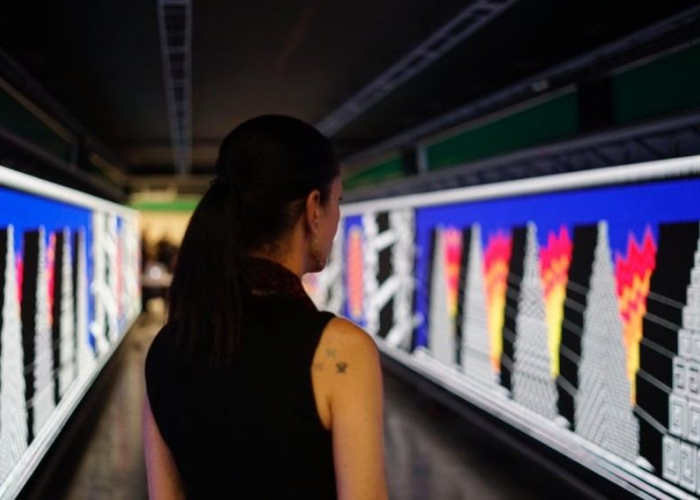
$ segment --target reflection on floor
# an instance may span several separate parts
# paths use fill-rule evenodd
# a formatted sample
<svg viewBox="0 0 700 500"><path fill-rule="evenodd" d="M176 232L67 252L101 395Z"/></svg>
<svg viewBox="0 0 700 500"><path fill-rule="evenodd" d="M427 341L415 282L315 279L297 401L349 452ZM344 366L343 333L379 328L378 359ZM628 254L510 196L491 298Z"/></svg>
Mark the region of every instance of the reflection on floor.
<svg viewBox="0 0 700 500"><path fill-rule="evenodd" d="M74 475L63 495L65 499L88 500L108 499L117 500L139 500L148 498L142 437L141 414L145 391L143 371L147 349L161 326L164 317L162 307L157 303L150 313L142 314L121 347L123 354L119 359L119 366L114 372L115 379L110 386L109 393L104 399L105 404L99 411L100 415L84 452L77 463Z"/></svg>
<svg viewBox="0 0 700 500"><path fill-rule="evenodd" d="M443 408L391 374L385 373L387 478L392 499L422 499L453 500L470 498L489 499L560 497L564 492L561 486L552 485L546 476L533 474L533 469L529 464L493 447L488 437L470 427L464 419ZM100 499L147 499L147 489L141 435L141 407L144 395L143 366L146 350L162 323L162 309L142 315L125 342L123 355L109 394L84 452L76 464L74 475L62 497L75 500Z"/></svg>
<svg viewBox="0 0 700 500"><path fill-rule="evenodd" d="M514 452L496 444L490 434L472 425L461 416L437 403L404 381L385 371L384 375L385 393L385 428L387 479L392 498L404 500L434 499L447 500L477 499L482 500L508 499L565 498L572 500L582 497L565 484Z"/></svg>

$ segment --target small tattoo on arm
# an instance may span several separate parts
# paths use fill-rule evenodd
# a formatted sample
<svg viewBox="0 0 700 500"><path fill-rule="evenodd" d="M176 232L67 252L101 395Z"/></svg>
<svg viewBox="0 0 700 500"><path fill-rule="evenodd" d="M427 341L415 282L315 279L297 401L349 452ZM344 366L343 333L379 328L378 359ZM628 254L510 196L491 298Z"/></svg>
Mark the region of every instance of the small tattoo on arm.
<svg viewBox="0 0 700 500"><path fill-rule="evenodd" d="M323 363L314 363L312 367L316 370L323 371L323 367L324 367Z"/></svg>
<svg viewBox="0 0 700 500"><path fill-rule="evenodd" d="M326 355L329 357L336 357L336 349L328 349L327 347L326 351Z"/></svg>
<svg viewBox="0 0 700 500"><path fill-rule="evenodd" d="M336 362L337 372L338 373L342 374L346 373L346 371L348 364L344 362L338 362L337 364Z"/></svg>

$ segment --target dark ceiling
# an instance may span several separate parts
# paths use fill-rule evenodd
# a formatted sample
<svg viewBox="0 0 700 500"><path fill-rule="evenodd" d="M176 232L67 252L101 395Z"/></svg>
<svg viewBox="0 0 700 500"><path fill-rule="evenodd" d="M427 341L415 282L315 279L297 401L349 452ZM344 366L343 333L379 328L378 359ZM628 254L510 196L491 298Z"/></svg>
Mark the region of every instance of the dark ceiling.
<svg viewBox="0 0 700 500"><path fill-rule="evenodd" d="M253 1L193 0L192 87L193 131L193 172L210 172L219 141L233 126L250 117L265 113L291 114L316 124L469 4L461 1L385 0L324 1L316 0ZM158 32L156 0L76 0L60 2L10 2L0 17L0 45L90 130L123 159L133 175L173 172ZM413 126L533 74L695 5L695 0L665 0L661 2L581 0L521 0L464 42L332 136L342 157L353 154Z"/></svg>

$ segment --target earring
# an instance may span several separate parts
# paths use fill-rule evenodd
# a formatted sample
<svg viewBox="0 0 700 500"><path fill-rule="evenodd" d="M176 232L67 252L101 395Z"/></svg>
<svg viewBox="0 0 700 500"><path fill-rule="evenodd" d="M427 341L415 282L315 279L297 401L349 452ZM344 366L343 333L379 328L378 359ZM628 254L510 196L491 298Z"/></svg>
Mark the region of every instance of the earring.
<svg viewBox="0 0 700 500"><path fill-rule="evenodd" d="M316 237L312 240L311 251L311 256L316 262L317 265L321 270L324 266L323 261L321 257L321 252L319 243L317 238Z"/></svg>

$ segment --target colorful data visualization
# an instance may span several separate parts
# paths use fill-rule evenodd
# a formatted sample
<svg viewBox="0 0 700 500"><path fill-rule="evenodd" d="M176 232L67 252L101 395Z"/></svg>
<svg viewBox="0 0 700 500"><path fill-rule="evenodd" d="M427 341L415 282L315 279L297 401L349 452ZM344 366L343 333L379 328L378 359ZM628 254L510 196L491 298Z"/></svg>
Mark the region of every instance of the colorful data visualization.
<svg viewBox="0 0 700 500"><path fill-rule="evenodd" d="M0 221L0 493L17 488L16 479L24 474L18 468L35 466L53 435L58 432L99 369L140 310L139 260L140 254L136 213L119 206L15 173L0 170ZM23 189L12 185L18 179Z"/></svg>
<svg viewBox="0 0 700 500"><path fill-rule="evenodd" d="M655 490L681 496L700 492L700 185L698 157L546 178L505 184L418 195L345 206L338 244L342 246L343 289L324 295L343 305L334 309L362 326L375 337L381 350L452 391L525 421L524 425L541 432L560 447L587 452L597 468L601 460Z"/></svg>

